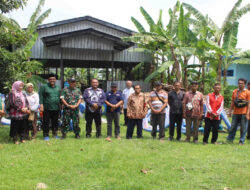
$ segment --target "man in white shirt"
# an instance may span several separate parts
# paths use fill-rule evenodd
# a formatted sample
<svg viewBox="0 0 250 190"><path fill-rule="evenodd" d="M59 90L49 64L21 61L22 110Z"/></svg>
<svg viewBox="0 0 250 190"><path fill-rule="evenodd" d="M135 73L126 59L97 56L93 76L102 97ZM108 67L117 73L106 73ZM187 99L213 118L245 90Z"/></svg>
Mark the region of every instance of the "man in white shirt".
<svg viewBox="0 0 250 190"><path fill-rule="evenodd" d="M126 81L126 86L127 88L123 90L123 93L122 93L124 104L123 103L124 116L124 120L125 124L123 124L127 126L128 122L127 111L127 104L129 96L133 93L134 93L134 90L132 86L132 84L133 86L132 81Z"/></svg>

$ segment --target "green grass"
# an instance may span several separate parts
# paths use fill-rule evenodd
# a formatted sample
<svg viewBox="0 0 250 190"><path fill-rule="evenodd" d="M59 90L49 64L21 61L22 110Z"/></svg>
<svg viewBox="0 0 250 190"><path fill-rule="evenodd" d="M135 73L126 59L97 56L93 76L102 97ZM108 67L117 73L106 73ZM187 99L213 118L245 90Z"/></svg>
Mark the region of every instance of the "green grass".
<svg viewBox="0 0 250 190"><path fill-rule="evenodd" d="M103 125L103 136L100 140L93 137L89 139L84 138L85 134L85 124L83 120L81 126L82 130L81 139L75 139L73 133L69 134L66 140L57 140L53 139L48 142L42 141L42 133L40 132L37 139L24 144L16 145L12 144L8 139L9 127L4 126L0 126L0 189L23 190L32 190L36 189L37 183L45 183L49 189L55 190L74 189L106 189L110 190L123 189L128 189L136 190L143 189L153 190L162 189L185 190L202 190L200 189L223 190L225 186L235 190L250 190L250 140L243 146L238 146L239 130L237 133L237 137L234 144L211 145L203 146L201 142L203 136L199 136L199 144L179 142L175 142L152 140L149 133L144 131L144 139L125 140L126 127L121 127L122 141L114 139L110 142L105 142L106 130L106 125ZM226 134L219 133L219 142L226 142ZM148 174L141 173L141 169L147 170ZM165 135L168 136L168 130Z"/></svg>

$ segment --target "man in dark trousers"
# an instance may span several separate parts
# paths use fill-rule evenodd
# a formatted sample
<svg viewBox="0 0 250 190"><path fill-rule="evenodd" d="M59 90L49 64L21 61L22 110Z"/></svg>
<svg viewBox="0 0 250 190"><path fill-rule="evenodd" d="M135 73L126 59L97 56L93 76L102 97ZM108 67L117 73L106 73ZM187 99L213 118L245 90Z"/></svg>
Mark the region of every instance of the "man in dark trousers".
<svg viewBox="0 0 250 190"><path fill-rule="evenodd" d="M85 90L83 95L86 106L86 111L85 115L86 123L86 136L87 138L91 137L92 128L92 124L93 120L94 119L96 127L96 136L98 139L101 135L101 122L102 110L102 106L105 100L105 94L103 90L99 88L98 89L99 83L100 82L96 79L92 79L91 82L91 87L90 87L86 89Z"/></svg>
<svg viewBox="0 0 250 190"><path fill-rule="evenodd" d="M170 117L169 136L169 140L172 141L174 137L174 133L175 125L177 125L177 136L176 140L180 141L181 139L181 129L183 117L183 107L182 103L185 93L186 92L181 91L181 86L180 82L176 81L175 83L174 81L174 89L168 93L168 103L170 107Z"/></svg>
<svg viewBox="0 0 250 190"><path fill-rule="evenodd" d="M203 140L203 144L206 145L208 142L209 134L212 128L212 136L211 143L215 145L218 137L218 132L220 121L220 115L224 108L224 98L220 93L221 87L220 83L215 83L214 86L214 92L207 95L206 102L206 106L205 123L204 136Z"/></svg>
<svg viewBox="0 0 250 190"><path fill-rule="evenodd" d="M48 83L40 87L39 94L40 106L41 104L40 110L44 112L43 115L43 132L44 140L46 141L50 140L49 136L50 122L51 120L52 128L52 133L54 138L59 139L57 135L58 127L58 120L60 109L60 91L61 91L60 87L55 84L56 82L56 78L55 74L50 74L48 77Z"/></svg>
<svg viewBox="0 0 250 190"><path fill-rule="evenodd" d="M107 136L106 140L109 141L111 141L112 131L112 123L114 120L115 128L115 136L119 141L120 139L120 124L119 126L121 108L120 108L123 103L122 93L121 92L117 90L117 84L115 83L111 83L111 91L107 92L106 95L106 99L105 103L107 104L107 115L106 113L107 119Z"/></svg>
<svg viewBox="0 0 250 190"><path fill-rule="evenodd" d="M165 134L165 122L166 108L168 104L168 94L162 89L162 85L161 82L156 82L155 85L155 91L152 91L150 94L149 105L151 110L152 126L152 132L151 134L153 138L156 138L157 128L158 124L159 126L159 138L160 140L164 140Z"/></svg>

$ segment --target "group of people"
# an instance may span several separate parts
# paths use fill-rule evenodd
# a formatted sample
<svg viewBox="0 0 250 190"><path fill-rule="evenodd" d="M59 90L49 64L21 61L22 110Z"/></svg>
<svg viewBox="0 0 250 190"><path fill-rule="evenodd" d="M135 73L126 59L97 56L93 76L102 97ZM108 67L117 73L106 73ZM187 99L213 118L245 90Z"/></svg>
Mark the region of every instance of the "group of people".
<svg viewBox="0 0 250 190"><path fill-rule="evenodd" d="M210 132L212 129L212 136L211 143L216 144L218 137L218 132L220 121L220 115L224 108L224 98L220 93L221 87L220 83L214 83L214 91L208 94L204 100L203 94L198 91L198 83L194 81L191 83L189 91L185 92L181 90L181 83L177 80L173 85L173 90L166 92L160 82L156 82L153 91L148 95L142 92L139 84L133 85L131 81L126 81L126 88L120 92L116 83L111 83L111 90L105 93L102 89L98 88L99 84L98 79L92 79L90 87L84 90L83 95L76 85L76 78L69 78L69 86L62 89L56 85L56 75L50 74L48 78L48 83L40 87L39 94L34 91L33 84L29 83L25 86L22 81L16 81L13 85L8 97L7 110L11 119L10 136L13 140L15 144L19 144L18 137L22 143L29 137L29 129L32 129L32 138L36 138L37 132L36 123L38 110L43 113L43 134L45 142L50 140L49 133L51 128L53 138L59 139L58 132L58 119L62 111L61 139L65 139L70 128L70 123L72 119L73 129L76 138L80 138L81 129L79 126L79 105L84 99L86 107L85 113L86 127L86 138L90 138L92 133L92 124L94 119L96 130L96 138L101 137L102 109L104 102L107 106L106 114L107 122L107 141L111 141L112 133L112 125L114 122L114 134L117 139L121 139L120 134L120 114L124 111L124 124L127 126L126 139L132 139L135 126L137 126L137 138L142 138L143 121L150 108L151 112L152 138L155 139L157 135L157 128L159 125L159 139L164 141L165 135L165 128L166 108L170 106L169 117L170 122L169 129L169 136L168 140L172 141L174 138L175 127L177 132L176 140L181 141L181 130L183 118L186 120L186 137L185 142L189 142L192 135L194 144L198 142L198 132L201 119L205 117L205 127L204 131L203 144L207 144ZM238 127L241 126L241 131L239 144L243 145L245 141L245 137L248 129L248 137L250 140L250 129L248 120L250 119L250 83L248 83L248 89L245 88L246 84L246 79L238 79L238 89L233 91L229 115L233 112L231 129L227 138L228 141L233 141ZM4 114L3 104L0 99L0 115ZM203 110L204 102L206 107L205 114ZM26 86L26 93L22 90Z"/></svg>

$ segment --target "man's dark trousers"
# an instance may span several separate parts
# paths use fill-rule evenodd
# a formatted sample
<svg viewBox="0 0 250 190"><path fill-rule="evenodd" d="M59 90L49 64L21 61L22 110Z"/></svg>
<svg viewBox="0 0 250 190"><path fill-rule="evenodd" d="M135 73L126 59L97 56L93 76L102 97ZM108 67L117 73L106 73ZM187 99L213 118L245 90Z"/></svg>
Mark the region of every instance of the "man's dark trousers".
<svg viewBox="0 0 250 190"><path fill-rule="evenodd" d="M87 137L91 136L92 129L92 125L93 119L94 119L96 127L96 137L100 137L101 135L101 116L102 114L98 111L99 112L94 112L86 111L85 115L86 125L86 135Z"/></svg>
<svg viewBox="0 0 250 190"><path fill-rule="evenodd" d="M170 119L169 134L169 138L172 139L173 139L174 136L175 124L177 125L177 138L175 139L180 140L181 138L181 127L183 118L182 114L180 114L170 113Z"/></svg>

